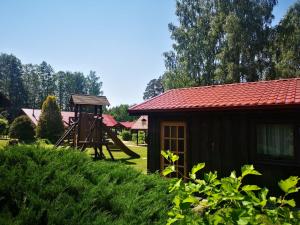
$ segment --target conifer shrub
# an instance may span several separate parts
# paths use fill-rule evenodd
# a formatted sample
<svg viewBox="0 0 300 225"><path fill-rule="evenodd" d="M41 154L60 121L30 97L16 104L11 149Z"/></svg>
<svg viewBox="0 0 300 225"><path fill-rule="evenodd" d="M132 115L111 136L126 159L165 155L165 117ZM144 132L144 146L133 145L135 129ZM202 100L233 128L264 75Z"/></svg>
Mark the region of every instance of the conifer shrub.
<svg viewBox="0 0 300 225"><path fill-rule="evenodd" d="M10 138L15 138L19 140L20 141L26 142L30 142L34 141L35 137L35 130L34 125L31 121L26 115L22 115L22 116L17 117L12 123L9 130L9 134Z"/></svg>
<svg viewBox="0 0 300 225"><path fill-rule="evenodd" d="M8 121L6 119L2 118L0 118L0 135L4 135L7 134L8 126Z"/></svg>
<svg viewBox="0 0 300 225"><path fill-rule="evenodd" d="M60 138L64 131L64 127L60 110L56 101L56 97L54 96L48 96L46 100L44 102L42 106L42 110L41 115L39 119L36 131L37 137L47 139L54 143Z"/></svg>
<svg viewBox="0 0 300 225"><path fill-rule="evenodd" d="M52 149L40 147L36 145L17 145L19 146L7 147L0 151L0 175L1 179L0 186L0 224L72 224L77 225L104 224L134 224L141 225L152 224L165 224L167 220L166 213L171 205L172 195L168 194L168 181L156 174L152 175L145 175L124 164L118 162L94 161L84 153L62 149Z"/></svg>
<svg viewBox="0 0 300 225"><path fill-rule="evenodd" d="M127 141L131 141L132 139L132 135L129 131L125 130L121 132L121 134L122 140Z"/></svg>

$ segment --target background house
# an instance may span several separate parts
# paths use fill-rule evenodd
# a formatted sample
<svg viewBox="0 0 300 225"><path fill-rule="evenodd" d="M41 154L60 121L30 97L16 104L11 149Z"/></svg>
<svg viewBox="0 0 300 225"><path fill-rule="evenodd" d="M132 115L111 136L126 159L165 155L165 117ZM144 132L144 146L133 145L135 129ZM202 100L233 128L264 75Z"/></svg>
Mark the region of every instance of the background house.
<svg viewBox="0 0 300 225"><path fill-rule="evenodd" d="M257 169L262 172L263 176L255 177L256 182L276 190L278 180L293 175L300 176L300 79L291 79L220 85L170 90L145 102L130 108L129 113L133 115L148 115L148 170L152 172L162 169L167 166L167 162L161 158L160 150L171 150L180 156L177 166L180 173L187 175L192 166L200 162L205 162L208 170L217 170L220 175L228 175L233 170L240 171L240 167L245 164L254 164Z"/></svg>
<svg viewBox="0 0 300 225"><path fill-rule="evenodd" d="M39 109L34 109L22 108L22 113L28 116L35 125L37 125L41 112L41 110ZM107 127L112 128L114 128L118 123L114 118L112 115L106 114L102 114L103 118L103 122L105 123ZM75 112L61 111L62 119L66 128L67 127L69 126L69 118L75 116Z"/></svg>

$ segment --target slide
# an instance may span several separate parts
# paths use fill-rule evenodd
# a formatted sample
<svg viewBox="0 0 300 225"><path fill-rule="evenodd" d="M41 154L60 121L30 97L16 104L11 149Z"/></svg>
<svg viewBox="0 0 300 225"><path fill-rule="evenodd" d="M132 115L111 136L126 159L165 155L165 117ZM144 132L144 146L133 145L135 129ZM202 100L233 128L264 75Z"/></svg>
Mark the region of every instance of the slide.
<svg viewBox="0 0 300 225"><path fill-rule="evenodd" d="M115 144L115 145L119 147L121 151L122 151L126 154L132 157L136 158L140 158L140 155L136 153L131 150L119 139L115 133L113 133L103 122L103 128L104 132L106 132L109 138L111 138Z"/></svg>

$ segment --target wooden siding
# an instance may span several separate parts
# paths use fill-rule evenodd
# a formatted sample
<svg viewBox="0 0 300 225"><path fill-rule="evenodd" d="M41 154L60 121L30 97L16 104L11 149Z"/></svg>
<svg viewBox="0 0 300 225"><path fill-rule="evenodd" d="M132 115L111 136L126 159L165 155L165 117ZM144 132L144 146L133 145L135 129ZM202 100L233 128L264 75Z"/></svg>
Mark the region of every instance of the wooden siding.
<svg viewBox="0 0 300 225"><path fill-rule="evenodd" d="M188 171L194 165L199 162L206 162L206 170L217 170L221 176L229 175L230 171L235 170L239 173L241 165L248 164L253 164L257 169L263 173L263 176L250 178L249 181L257 181L260 185L269 187L274 191L278 192L277 183L280 179L284 179L292 175L300 176L300 109L295 110L284 111L254 111L232 112L208 112L172 113L157 113L149 114L149 118L148 171L153 172L160 170L160 125L162 121L185 121L187 125L187 161ZM269 160L262 160L256 156L256 125L263 122L280 123L289 123L294 124L297 128L297 134L295 138L295 161Z"/></svg>

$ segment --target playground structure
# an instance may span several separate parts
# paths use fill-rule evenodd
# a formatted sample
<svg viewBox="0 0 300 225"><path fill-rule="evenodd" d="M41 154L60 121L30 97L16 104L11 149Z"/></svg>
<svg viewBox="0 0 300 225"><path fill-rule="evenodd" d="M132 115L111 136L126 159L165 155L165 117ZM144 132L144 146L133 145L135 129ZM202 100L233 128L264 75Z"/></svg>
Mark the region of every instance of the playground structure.
<svg viewBox="0 0 300 225"><path fill-rule="evenodd" d="M113 141L116 146L118 146L121 151L130 156L136 158L141 157L136 153L132 151L119 139L115 133L110 130L103 122L102 107L110 104L105 96L77 95L72 95L70 99L70 105L74 112L74 117L69 117L69 127L62 136L57 142L55 146L65 145L66 144L72 147L79 149L82 151L86 150L86 148L94 148L94 159L101 159L105 158L103 151L103 146L105 146L111 158L114 160L112 153L109 146L109 138Z"/></svg>

